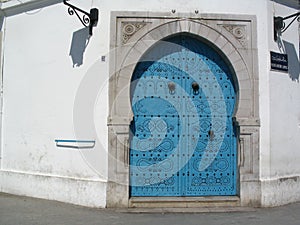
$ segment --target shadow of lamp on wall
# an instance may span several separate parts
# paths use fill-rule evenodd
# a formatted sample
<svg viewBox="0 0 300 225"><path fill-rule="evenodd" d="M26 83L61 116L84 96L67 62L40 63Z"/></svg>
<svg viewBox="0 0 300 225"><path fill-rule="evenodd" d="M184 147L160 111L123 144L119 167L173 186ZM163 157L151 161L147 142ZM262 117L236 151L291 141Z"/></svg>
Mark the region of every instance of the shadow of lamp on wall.
<svg viewBox="0 0 300 225"><path fill-rule="evenodd" d="M299 83L300 69L300 64L299 59L297 55L296 49L294 45L294 44L291 43L286 41L283 41L284 48L286 53L289 57L288 64L289 71L288 72L290 77L292 81L295 81Z"/></svg>
<svg viewBox="0 0 300 225"><path fill-rule="evenodd" d="M90 39L89 33L89 29L90 28L86 27L74 32L73 34L70 51L69 55L71 56L73 64L73 67L78 67L82 65L83 63L83 59L84 53L89 42L89 37Z"/></svg>

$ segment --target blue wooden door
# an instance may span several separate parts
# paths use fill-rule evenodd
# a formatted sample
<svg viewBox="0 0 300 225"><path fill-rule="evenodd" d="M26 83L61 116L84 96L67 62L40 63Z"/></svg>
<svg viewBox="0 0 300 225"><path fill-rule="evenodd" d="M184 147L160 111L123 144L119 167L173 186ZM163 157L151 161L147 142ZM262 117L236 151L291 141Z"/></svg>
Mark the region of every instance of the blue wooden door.
<svg viewBox="0 0 300 225"><path fill-rule="evenodd" d="M185 35L180 35L167 39L159 43L145 54L137 65L132 78L131 89L131 100L134 117L131 127L130 150L130 196L228 196L237 194L237 141L235 128L232 120L236 99L236 92L233 83L231 70L224 60L216 50L195 38Z"/></svg>

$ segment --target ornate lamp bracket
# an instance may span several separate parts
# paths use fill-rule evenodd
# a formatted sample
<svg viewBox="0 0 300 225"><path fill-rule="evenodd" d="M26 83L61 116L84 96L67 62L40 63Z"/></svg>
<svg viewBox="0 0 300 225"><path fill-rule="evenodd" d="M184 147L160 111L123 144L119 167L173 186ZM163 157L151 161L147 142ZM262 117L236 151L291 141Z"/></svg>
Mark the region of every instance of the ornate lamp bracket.
<svg viewBox="0 0 300 225"><path fill-rule="evenodd" d="M286 17L274 17L274 40L277 41L278 37L289 28L292 23L297 19L298 22L300 22L300 12L293 14ZM292 18L293 18L290 23L286 26L286 25L284 21Z"/></svg>
<svg viewBox="0 0 300 225"><path fill-rule="evenodd" d="M90 9L90 13L88 13L81 9L67 2L68 0L63 0L63 3L69 7L68 10L69 15L76 15L80 21L85 27L89 27L89 35L92 36L93 32L93 27L95 27L97 26L99 14L99 10L96 8L94 8ZM82 17L79 13L83 14Z"/></svg>

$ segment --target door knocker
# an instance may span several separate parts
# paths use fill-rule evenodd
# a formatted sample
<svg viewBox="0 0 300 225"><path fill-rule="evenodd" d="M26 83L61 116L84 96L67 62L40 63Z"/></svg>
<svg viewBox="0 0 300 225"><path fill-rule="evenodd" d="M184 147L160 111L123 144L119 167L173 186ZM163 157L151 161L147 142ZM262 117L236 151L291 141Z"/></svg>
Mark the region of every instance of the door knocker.
<svg viewBox="0 0 300 225"><path fill-rule="evenodd" d="M198 95L199 93L199 84L197 82L193 82L192 85L193 93L194 95Z"/></svg>
<svg viewBox="0 0 300 225"><path fill-rule="evenodd" d="M168 84L169 92L171 95L175 94L176 84L173 82L169 82Z"/></svg>

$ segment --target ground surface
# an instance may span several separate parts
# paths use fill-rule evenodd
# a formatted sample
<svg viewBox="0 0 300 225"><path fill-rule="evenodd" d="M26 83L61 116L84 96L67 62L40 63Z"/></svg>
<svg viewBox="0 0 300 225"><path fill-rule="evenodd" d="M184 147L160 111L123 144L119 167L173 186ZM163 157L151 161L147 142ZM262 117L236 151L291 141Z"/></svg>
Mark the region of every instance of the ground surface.
<svg viewBox="0 0 300 225"><path fill-rule="evenodd" d="M117 210L97 209L88 208L51 201L16 196L0 193L0 225L133 225L137 224L142 225L206 225L230 225L234 224L265 225L300 225L300 202L281 207L264 209L249 209L242 212L194 213L164 213L160 212L154 213L136 213Z"/></svg>

